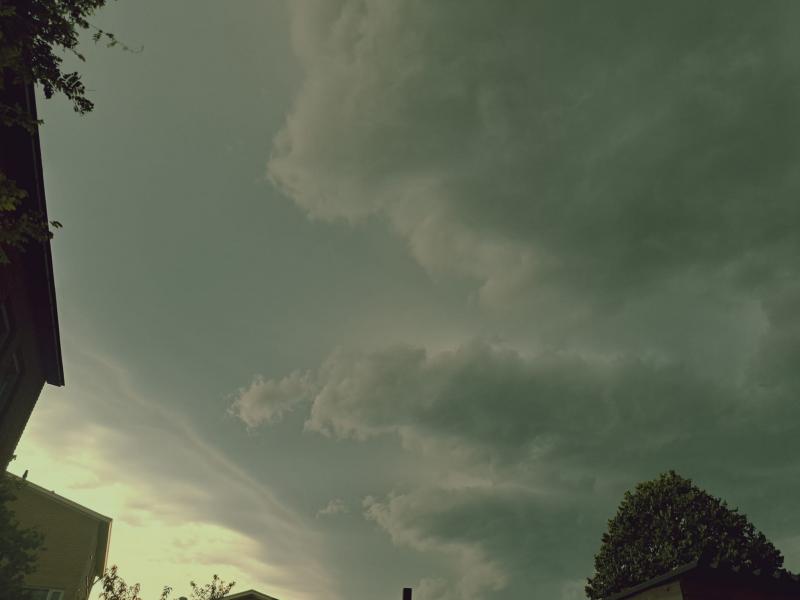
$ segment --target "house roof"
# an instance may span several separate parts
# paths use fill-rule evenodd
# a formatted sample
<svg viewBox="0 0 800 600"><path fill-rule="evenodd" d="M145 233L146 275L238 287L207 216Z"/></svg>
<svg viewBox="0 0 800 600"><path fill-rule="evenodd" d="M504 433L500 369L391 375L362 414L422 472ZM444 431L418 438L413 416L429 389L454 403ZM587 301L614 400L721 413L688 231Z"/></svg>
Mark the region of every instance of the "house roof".
<svg viewBox="0 0 800 600"><path fill-rule="evenodd" d="M99 531L97 546L95 553L95 564L94 575L101 577L105 570L109 548L111 528L114 519L103 515L45 488L7 472L8 476L17 481L22 483L26 488L52 501L60 504L98 521Z"/></svg>
<svg viewBox="0 0 800 600"><path fill-rule="evenodd" d="M223 600L278 600L271 596L262 593L251 589L249 590L230 595L224 597Z"/></svg>
<svg viewBox="0 0 800 600"><path fill-rule="evenodd" d="M14 259L20 261L30 294L30 303L34 316L45 379L50 384L59 386L64 385L64 377L50 241L32 242L27 245L25 251L18 254ZM10 169L8 175L27 191L31 209L42 214L47 219L41 152L38 130L31 135L19 126L3 130L4 142L8 150L6 167ZM34 119L38 118L33 83L25 85L11 84L2 89L3 101L13 105L18 105Z"/></svg>
<svg viewBox="0 0 800 600"><path fill-rule="evenodd" d="M605 598L605 600L624 600L649 589L699 573L712 574L718 576L729 576L752 581L761 581L769 585L779 585L795 592L800 596L800 576L791 573L783 569L767 572L759 569L752 571L745 571L738 567L707 556L702 556L696 560L678 567L668 572Z"/></svg>

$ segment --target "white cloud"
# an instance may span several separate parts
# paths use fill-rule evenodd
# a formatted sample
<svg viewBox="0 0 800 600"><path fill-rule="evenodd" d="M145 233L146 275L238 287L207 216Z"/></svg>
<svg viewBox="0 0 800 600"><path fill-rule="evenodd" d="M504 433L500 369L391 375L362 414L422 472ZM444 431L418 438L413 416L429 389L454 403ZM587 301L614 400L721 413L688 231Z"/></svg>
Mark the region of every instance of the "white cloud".
<svg viewBox="0 0 800 600"><path fill-rule="evenodd" d="M341 514L346 514L350 511L342 499L332 499L322 508L316 513L317 518L327 516L331 516Z"/></svg>
<svg viewBox="0 0 800 600"><path fill-rule="evenodd" d="M280 421L286 413L291 411L305 400L313 390L308 374L297 371L279 380L266 380L260 375L255 376L248 388L241 388L236 395L229 408L229 412L239 418L251 428L262 424Z"/></svg>

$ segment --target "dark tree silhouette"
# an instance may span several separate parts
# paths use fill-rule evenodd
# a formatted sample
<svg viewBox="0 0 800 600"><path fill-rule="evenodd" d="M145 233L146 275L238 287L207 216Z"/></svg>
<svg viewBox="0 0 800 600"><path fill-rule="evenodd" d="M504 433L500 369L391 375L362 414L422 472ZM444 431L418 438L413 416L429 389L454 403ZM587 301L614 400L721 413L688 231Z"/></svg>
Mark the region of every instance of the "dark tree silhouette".
<svg viewBox="0 0 800 600"><path fill-rule="evenodd" d="M626 492L614 518L608 521L608 531L603 535L601 548L595 558L595 572L585 589L588 598L596 600L638 584L700 558L701 554L714 557L747 570L761 569L772 571L782 568L784 557L737 509L730 509L725 502L707 493L673 471L669 471L652 480L638 484L633 492Z"/></svg>

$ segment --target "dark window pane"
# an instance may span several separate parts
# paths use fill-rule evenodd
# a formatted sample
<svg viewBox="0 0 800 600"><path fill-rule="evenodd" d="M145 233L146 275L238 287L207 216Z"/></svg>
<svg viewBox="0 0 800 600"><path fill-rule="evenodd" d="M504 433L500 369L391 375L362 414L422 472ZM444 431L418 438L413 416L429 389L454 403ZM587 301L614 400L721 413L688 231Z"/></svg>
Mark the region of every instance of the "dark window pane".
<svg viewBox="0 0 800 600"><path fill-rule="evenodd" d="M0 301L0 351L2 349L9 338L11 329L10 318L6 304Z"/></svg>
<svg viewBox="0 0 800 600"><path fill-rule="evenodd" d="M17 350L10 353L0 365L0 411L6 405L14 391L14 388L21 374L21 363Z"/></svg>

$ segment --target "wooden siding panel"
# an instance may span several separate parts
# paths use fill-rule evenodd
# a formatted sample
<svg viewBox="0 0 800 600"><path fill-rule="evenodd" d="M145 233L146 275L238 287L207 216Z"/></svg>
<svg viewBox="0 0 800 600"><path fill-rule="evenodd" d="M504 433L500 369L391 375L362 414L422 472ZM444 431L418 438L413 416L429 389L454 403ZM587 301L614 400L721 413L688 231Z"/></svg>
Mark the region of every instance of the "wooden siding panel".
<svg viewBox="0 0 800 600"><path fill-rule="evenodd" d="M18 519L24 526L38 526L45 535L44 544L45 548L39 556L37 570L26 579L26 585L37 587L46 587L64 590L64 600L85 600L87 591L84 584L91 575L91 562L89 558L95 551L98 542L99 526L97 521L41 494L30 490L23 485L13 506Z"/></svg>

